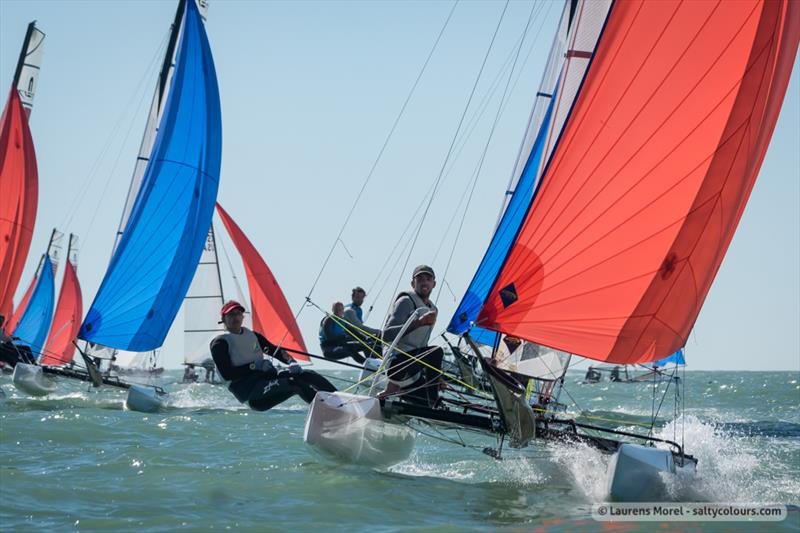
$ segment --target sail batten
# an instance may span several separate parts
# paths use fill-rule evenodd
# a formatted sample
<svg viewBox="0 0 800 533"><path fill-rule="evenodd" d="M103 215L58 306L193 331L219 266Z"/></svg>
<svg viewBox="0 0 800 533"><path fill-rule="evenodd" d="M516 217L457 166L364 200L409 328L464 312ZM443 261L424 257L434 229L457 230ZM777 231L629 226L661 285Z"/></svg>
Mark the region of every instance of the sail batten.
<svg viewBox="0 0 800 533"><path fill-rule="evenodd" d="M576 103L541 181L541 186L477 322L482 326L601 361L620 363L646 362L667 356L683 346L724 256L755 180L777 118L797 50L800 22L796 2L616 2Z"/></svg>

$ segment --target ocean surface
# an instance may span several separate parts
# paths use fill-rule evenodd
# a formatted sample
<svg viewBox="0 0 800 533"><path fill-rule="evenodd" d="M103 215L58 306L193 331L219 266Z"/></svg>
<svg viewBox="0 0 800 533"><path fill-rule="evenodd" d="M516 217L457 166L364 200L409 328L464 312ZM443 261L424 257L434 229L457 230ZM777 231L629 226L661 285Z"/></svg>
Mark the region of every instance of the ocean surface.
<svg viewBox="0 0 800 533"><path fill-rule="evenodd" d="M592 503L604 501L607 457L583 445L539 444L520 450L504 450L502 462L486 456L478 448L495 444L494 438L470 435L466 447L420 435L412 459L385 471L337 463L316 455L302 440L306 405L296 398L264 414L241 407L224 387L202 384L178 385L179 371L172 371L158 382L170 391L169 407L157 415L125 411L124 392L108 388L89 390L86 384L61 379L57 392L45 398L26 397L14 388L8 375L0 378L6 398L0 402L0 530L7 531L378 531L800 531L800 372L685 372L684 416L674 420L675 399L670 391L661 408L654 435L685 442L686 451L700 459L696 477L677 480L671 490L674 501L790 504L789 518L779 523L747 522L600 523L591 518ZM589 420L631 431L649 422L653 401L652 383L581 383L583 372L571 370L562 400L578 404L569 408ZM342 380L352 379L355 373L323 372ZM659 386L656 406L664 389Z"/></svg>

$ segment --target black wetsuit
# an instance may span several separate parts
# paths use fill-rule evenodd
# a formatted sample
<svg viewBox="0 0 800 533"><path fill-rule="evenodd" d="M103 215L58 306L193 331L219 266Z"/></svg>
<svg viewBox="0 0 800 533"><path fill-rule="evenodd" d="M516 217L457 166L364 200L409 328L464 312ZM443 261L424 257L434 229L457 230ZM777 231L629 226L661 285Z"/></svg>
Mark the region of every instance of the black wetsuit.
<svg viewBox="0 0 800 533"><path fill-rule="evenodd" d="M225 335L220 335L211 341L211 353L220 375L226 380L230 380L229 389L240 402L248 404L250 408L259 411L265 411L298 394L305 402L310 403L318 391L335 392L336 388L322 376L313 371L303 370L298 374L292 374L288 369L278 370L270 366L265 369L251 368L249 364L237 366L233 364ZM287 364L295 362L284 350L278 348L259 333L254 332L262 351Z"/></svg>

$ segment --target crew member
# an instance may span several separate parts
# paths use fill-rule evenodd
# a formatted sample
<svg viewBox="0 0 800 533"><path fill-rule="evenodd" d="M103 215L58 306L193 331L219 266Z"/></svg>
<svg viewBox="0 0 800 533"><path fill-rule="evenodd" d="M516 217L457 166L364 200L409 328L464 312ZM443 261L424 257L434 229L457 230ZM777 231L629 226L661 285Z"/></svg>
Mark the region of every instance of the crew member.
<svg viewBox="0 0 800 533"><path fill-rule="evenodd" d="M362 307L366 294L365 290L362 287L358 286L352 289L351 296L351 303L345 306L344 311L344 319L349 329L353 331L360 336L363 342L359 342L360 351L362 351L366 357L375 357L380 358L382 350L382 343L380 342L381 330L366 326L363 322L363 311Z"/></svg>
<svg viewBox="0 0 800 533"><path fill-rule="evenodd" d="M221 308L221 316L226 332L213 339L210 346L213 359L223 379L230 381L229 389L239 401L258 411L267 410L298 394L305 402L310 403L318 391L334 392L336 388L323 377L313 371L303 370L286 351L280 349L269 341L261 334L242 327L245 308L237 301L229 301ZM269 355L290 366L282 369L276 368L263 354Z"/></svg>
<svg viewBox="0 0 800 533"><path fill-rule="evenodd" d="M383 341L387 346L394 342L408 320L414 315L415 317L397 342L393 351L386 356L390 358L387 374L389 381L383 395L402 394L403 398L430 406L434 406L438 399L439 386L443 383L441 379L441 370L444 353L441 347L428 346L432 330L437 317L438 310L430 299L431 293L436 284L434 270L426 265L420 265L414 269L411 282L412 291L402 292L396 296L392 310L385 323L383 330Z"/></svg>
<svg viewBox="0 0 800 533"><path fill-rule="evenodd" d="M359 343L343 328L344 320L344 306L342 302L335 302L332 306L332 314L324 317L320 323L319 336L320 345L324 358L332 360L341 360L349 357L359 364L364 364L365 358L359 352Z"/></svg>

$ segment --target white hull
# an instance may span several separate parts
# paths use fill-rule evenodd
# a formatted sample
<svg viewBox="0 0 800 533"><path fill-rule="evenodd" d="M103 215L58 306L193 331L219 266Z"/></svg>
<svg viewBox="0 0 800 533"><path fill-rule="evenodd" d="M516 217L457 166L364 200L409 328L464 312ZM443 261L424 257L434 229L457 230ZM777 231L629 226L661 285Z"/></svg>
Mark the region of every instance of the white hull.
<svg viewBox="0 0 800 533"><path fill-rule="evenodd" d="M129 389L125 404L125 407L129 410L150 413L159 411L164 407L164 403L168 395L164 392L160 392L153 387L138 385L131 385Z"/></svg>
<svg viewBox="0 0 800 533"><path fill-rule="evenodd" d="M407 460L413 450L416 432L409 427L401 424L389 422L384 419L378 399L373 397L337 392L318 392L311 405L308 413L305 427L304 440L323 455L347 462L372 467L387 467Z"/></svg>
<svg viewBox="0 0 800 533"><path fill-rule="evenodd" d="M626 443L621 445L618 451L614 455L607 469L608 495L611 500L625 502L649 502L662 501L667 497L666 482L669 476L675 476L679 470L687 470L693 473L697 465L694 460L686 458L683 466L677 466L672 451Z"/></svg>
<svg viewBox="0 0 800 533"><path fill-rule="evenodd" d="M17 389L32 396L45 396L55 391L57 387L56 382L44 375L41 367L24 363L16 363L12 377L13 383Z"/></svg>

